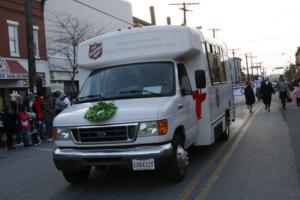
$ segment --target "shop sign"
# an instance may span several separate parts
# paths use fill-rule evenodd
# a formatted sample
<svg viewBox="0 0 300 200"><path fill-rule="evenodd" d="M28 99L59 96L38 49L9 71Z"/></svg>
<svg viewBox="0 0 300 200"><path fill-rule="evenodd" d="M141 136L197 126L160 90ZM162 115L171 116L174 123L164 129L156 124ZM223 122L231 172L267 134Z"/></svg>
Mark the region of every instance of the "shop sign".
<svg viewBox="0 0 300 200"><path fill-rule="evenodd" d="M4 73L0 72L0 79L28 79L28 74L24 74L8 73Z"/></svg>

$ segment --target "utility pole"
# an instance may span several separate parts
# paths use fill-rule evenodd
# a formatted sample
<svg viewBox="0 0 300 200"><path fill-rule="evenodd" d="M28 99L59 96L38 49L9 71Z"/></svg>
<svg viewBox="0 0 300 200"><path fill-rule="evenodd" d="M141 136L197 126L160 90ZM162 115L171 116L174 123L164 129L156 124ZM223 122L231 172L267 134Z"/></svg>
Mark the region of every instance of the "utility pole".
<svg viewBox="0 0 300 200"><path fill-rule="evenodd" d="M155 14L154 6L150 6L150 11L151 23L152 25L156 25L156 21Z"/></svg>
<svg viewBox="0 0 300 200"><path fill-rule="evenodd" d="M251 59L256 58L258 57L251 55L249 56L251 60L251 74L253 79L253 74L254 76L253 71L253 60Z"/></svg>
<svg viewBox="0 0 300 200"><path fill-rule="evenodd" d="M25 16L26 26L27 46L27 55L28 61L29 81L29 88L32 93L36 92L36 67L35 62L34 47L33 34L32 15L32 5L31 0L24 0L25 8Z"/></svg>
<svg viewBox="0 0 300 200"><path fill-rule="evenodd" d="M229 49L232 51L233 59L234 68L235 76L235 83L237 83L238 76L237 75L237 68L236 64L235 55L236 51L241 50L239 49Z"/></svg>
<svg viewBox="0 0 300 200"><path fill-rule="evenodd" d="M167 25L171 25L171 18L169 17L167 17Z"/></svg>
<svg viewBox="0 0 300 200"><path fill-rule="evenodd" d="M262 72L263 76L264 78L266 74L265 69L267 68L263 67L262 66L263 74Z"/></svg>
<svg viewBox="0 0 300 200"><path fill-rule="evenodd" d="M250 81L249 71L248 62L248 57L251 56L251 53L246 53L242 55L245 55L246 62L247 74L247 80Z"/></svg>
<svg viewBox="0 0 300 200"><path fill-rule="evenodd" d="M207 29L213 32L213 38L216 38L216 34L215 33L219 31L221 31L221 29L214 28L210 29Z"/></svg>
<svg viewBox="0 0 300 200"><path fill-rule="evenodd" d="M258 69L261 68L262 62L257 62L256 64L255 62L255 67L257 72L257 76L259 76L259 74ZM260 71L261 71L261 70L260 69Z"/></svg>
<svg viewBox="0 0 300 200"><path fill-rule="evenodd" d="M186 16L186 12L191 11L193 10L189 10L188 11L187 6L194 5L199 5L199 3L188 3L185 2L181 3L171 3L168 5L176 5L178 6L179 5L184 7L178 8L183 11L183 22L182 26L183 25L185 26L187 23Z"/></svg>

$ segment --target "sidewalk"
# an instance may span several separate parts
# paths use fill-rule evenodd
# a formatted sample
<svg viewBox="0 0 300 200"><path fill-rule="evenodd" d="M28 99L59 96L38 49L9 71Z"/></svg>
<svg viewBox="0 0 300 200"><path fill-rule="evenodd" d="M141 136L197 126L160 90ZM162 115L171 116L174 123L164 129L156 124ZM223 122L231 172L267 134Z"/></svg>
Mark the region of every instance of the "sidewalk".
<svg viewBox="0 0 300 200"><path fill-rule="evenodd" d="M277 95L274 95L271 108L271 112L267 112L261 107L256 112L252 122L234 152L209 194L207 199L224 199L228 200L249 199L261 200L270 199L281 199L296 200L300 199L299 183L297 176L297 164L294 151L295 143L299 143L299 117L300 110L296 110L292 105L288 104L286 113L287 123L283 118L281 106ZM289 136L292 128L294 133L298 132L298 141L293 141L295 138ZM292 117L294 121L288 122ZM298 120L298 126L294 123ZM290 123L295 126L289 126Z"/></svg>
<svg viewBox="0 0 300 200"><path fill-rule="evenodd" d="M293 149L295 153L296 164L298 177L298 181L300 184L300 107L298 107L297 108L295 99L293 96L293 102L288 104L287 105L287 111L285 112L285 116L286 122L288 126L289 132L291 139Z"/></svg>
<svg viewBox="0 0 300 200"><path fill-rule="evenodd" d="M237 131L249 116L249 111L245 102L245 97L243 96L234 96L235 110L236 116L235 121L231 123L231 132L233 132ZM257 106L258 106L263 102L261 101L258 102L257 99L253 106L253 110L255 110Z"/></svg>

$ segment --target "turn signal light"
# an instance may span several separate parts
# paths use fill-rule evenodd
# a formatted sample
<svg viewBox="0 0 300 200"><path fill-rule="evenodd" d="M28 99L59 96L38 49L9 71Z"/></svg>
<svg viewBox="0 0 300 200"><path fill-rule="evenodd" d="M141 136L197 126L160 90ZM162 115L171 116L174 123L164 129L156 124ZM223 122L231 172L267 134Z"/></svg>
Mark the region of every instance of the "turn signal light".
<svg viewBox="0 0 300 200"><path fill-rule="evenodd" d="M158 131L160 135L164 135L167 134L168 130L168 122L165 118L164 120L159 120L158 123Z"/></svg>

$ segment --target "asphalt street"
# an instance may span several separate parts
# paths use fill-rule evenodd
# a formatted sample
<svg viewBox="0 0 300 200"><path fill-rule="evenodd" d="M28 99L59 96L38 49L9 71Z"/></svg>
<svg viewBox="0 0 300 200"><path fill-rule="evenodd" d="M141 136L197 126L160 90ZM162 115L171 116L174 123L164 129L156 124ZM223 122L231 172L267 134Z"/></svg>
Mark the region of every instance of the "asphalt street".
<svg viewBox="0 0 300 200"><path fill-rule="evenodd" d="M299 185L300 159L300 108L295 106L295 102L288 104L288 110L283 112L275 95L273 99L271 112L266 112L260 102L256 105L253 113L249 114L241 97L237 102L237 118L231 127L232 132L230 140L225 143L219 141L210 146L190 149L190 162L185 180L179 184L171 183L165 175L165 171L155 172L135 172L115 170L105 171L93 171L88 182L80 185L71 185L65 181L60 172L56 170L52 160L52 152L55 147L53 143L45 143L37 147L24 148L20 147L12 151L0 148L0 200L46 200L51 199L55 200L94 199L173 199L181 200L192 199L226 199L230 200L251 199L300 199Z"/></svg>
<svg viewBox="0 0 300 200"><path fill-rule="evenodd" d="M256 113L251 124L232 155L231 159L227 163L215 184L207 196L207 199L287 199L300 199L299 186L299 180L297 174L298 161L295 153L296 147L292 141L300 143L291 137L295 135L300 134L299 130L300 108L297 109L293 104L288 104L288 110L284 112L281 108L279 102L275 100L273 103L271 112L266 112L263 105ZM298 118L298 129L295 122Z"/></svg>

